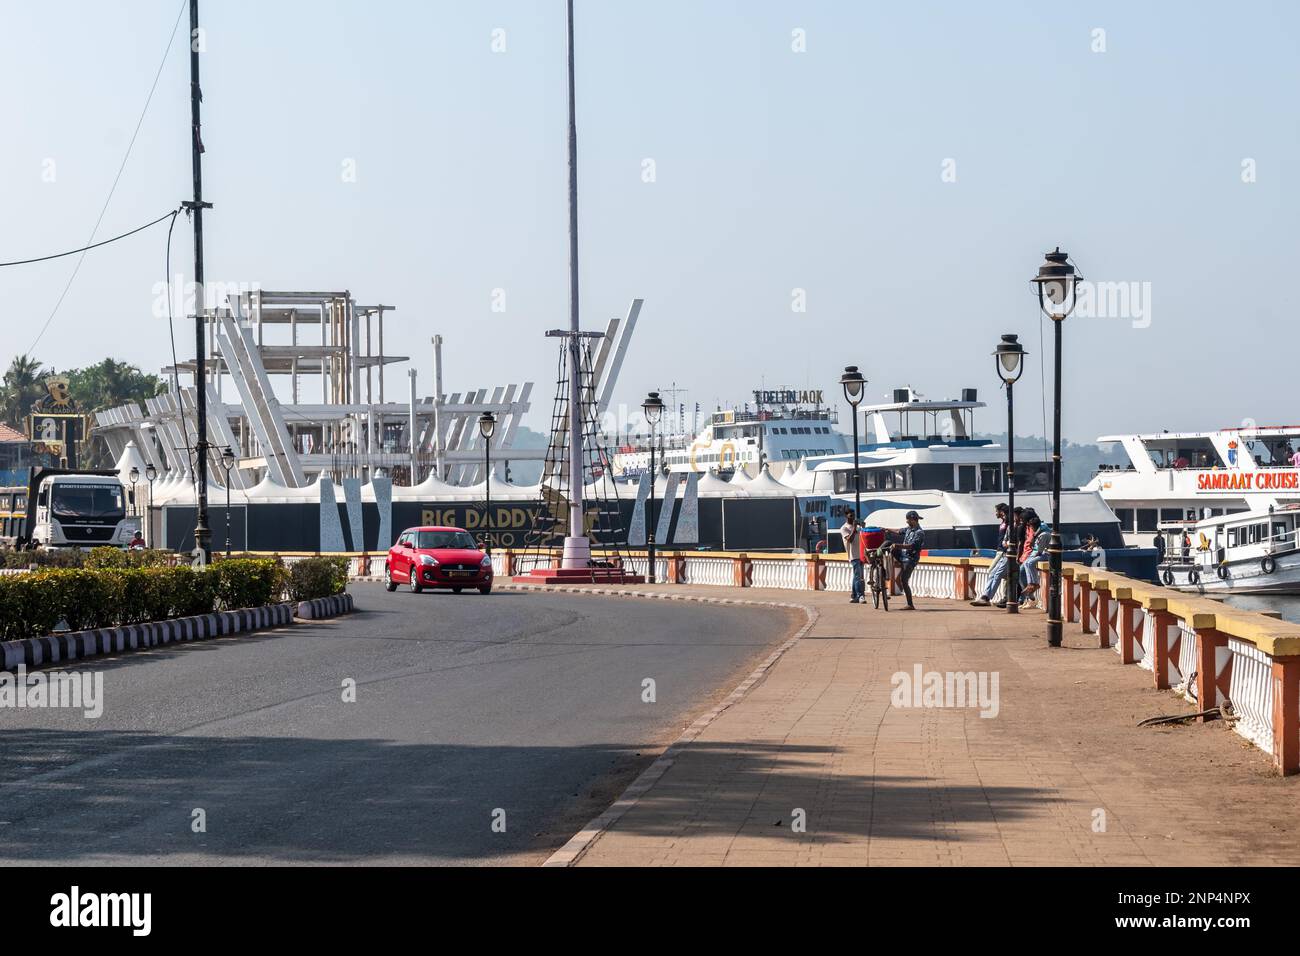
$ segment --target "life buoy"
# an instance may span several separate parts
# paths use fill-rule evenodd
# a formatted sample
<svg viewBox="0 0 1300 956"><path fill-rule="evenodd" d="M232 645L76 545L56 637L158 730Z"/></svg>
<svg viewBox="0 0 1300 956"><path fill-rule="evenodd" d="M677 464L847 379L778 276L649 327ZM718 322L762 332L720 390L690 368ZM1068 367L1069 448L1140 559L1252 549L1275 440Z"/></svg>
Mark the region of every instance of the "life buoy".
<svg viewBox="0 0 1300 956"><path fill-rule="evenodd" d="M1265 575L1274 573L1276 566L1274 558L1271 556L1265 556L1261 561L1261 569Z"/></svg>
<svg viewBox="0 0 1300 956"><path fill-rule="evenodd" d="M1195 585L1200 583L1200 577L1198 569L1193 569L1189 571L1188 577L1189 583Z"/></svg>
<svg viewBox="0 0 1300 956"><path fill-rule="evenodd" d="M1174 579L1174 577L1171 570L1165 570L1162 577L1163 583L1167 586L1172 586Z"/></svg>

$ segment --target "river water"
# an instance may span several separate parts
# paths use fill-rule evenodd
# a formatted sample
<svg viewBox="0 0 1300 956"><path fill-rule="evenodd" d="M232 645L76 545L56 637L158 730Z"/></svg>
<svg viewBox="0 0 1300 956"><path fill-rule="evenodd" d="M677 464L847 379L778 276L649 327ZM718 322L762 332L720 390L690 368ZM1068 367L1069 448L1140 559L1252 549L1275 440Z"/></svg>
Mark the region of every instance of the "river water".
<svg viewBox="0 0 1300 956"><path fill-rule="evenodd" d="M1227 597L1225 603L1231 606L1248 610L1271 610L1280 612L1284 620L1300 623L1300 596L1237 595L1236 595Z"/></svg>

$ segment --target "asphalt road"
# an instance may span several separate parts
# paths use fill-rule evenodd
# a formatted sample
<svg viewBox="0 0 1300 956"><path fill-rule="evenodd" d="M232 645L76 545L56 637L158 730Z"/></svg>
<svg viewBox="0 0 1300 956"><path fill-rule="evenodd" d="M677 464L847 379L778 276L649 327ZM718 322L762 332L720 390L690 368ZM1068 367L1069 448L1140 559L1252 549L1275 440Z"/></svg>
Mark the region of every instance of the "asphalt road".
<svg viewBox="0 0 1300 956"><path fill-rule="evenodd" d="M731 687L795 622L788 613L683 602L518 592L387 594L378 584L352 586L360 611L340 619L78 663L79 669L103 673L104 713L87 720L80 711L0 709L0 863L296 863L487 864L539 862L611 802L657 750ZM643 702L643 680L654 679L656 702ZM355 702L344 701L344 681L355 680ZM193 832L200 812L207 832Z"/></svg>

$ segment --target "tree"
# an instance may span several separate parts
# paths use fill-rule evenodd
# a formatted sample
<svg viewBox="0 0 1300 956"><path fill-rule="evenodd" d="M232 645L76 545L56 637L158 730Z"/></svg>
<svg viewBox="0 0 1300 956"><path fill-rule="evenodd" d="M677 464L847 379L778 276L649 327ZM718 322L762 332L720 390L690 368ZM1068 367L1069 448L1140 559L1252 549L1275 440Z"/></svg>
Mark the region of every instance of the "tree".
<svg viewBox="0 0 1300 956"><path fill-rule="evenodd" d="M53 373L50 369L42 367L42 362L26 354L15 356L0 382L0 415L4 422L25 433L27 416L33 403L47 392L43 380Z"/></svg>
<svg viewBox="0 0 1300 956"><path fill-rule="evenodd" d="M139 403L166 390L166 383L158 376L142 373L138 366L106 358L99 363L79 369L71 369L65 373L69 380L69 392L82 409L88 413L129 403ZM110 459L108 447L101 437L95 436L83 445L82 464L86 468L110 467L114 464Z"/></svg>
<svg viewBox="0 0 1300 956"><path fill-rule="evenodd" d="M79 369L72 369L65 372L69 380L69 392L85 411L91 412L153 397L164 390L162 381L158 376L142 373L138 367L106 357L99 363Z"/></svg>

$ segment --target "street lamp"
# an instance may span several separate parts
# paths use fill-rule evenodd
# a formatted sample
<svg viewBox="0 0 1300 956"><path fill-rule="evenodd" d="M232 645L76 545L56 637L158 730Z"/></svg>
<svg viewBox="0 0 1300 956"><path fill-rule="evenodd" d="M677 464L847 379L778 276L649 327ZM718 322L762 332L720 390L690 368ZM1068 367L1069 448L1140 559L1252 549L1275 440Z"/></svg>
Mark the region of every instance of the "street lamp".
<svg viewBox="0 0 1300 956"><path fill-rule="evenodd" d="M152 548L154 544L152 532L152 492L154 483L157 477L157 469L152 463L148 463L145 470L145 477L149 484L149 492L148 505L146 519L146 529L149 533L146 537L146 547Z"/></svg>
<svg viewBox="0 0 1300 956"><path fill-rule="evenodd" d="M131 496L132 516L138 516L138 508L136 504L136 486L140 478L140 473L138 467L133 466L130 471L128 476L132 487Z"/></svg>
<svg viewBox="0 0 1300 956"><path fill-rule="evenodd" d="M855 502L855 519L861 521L858 426L857 409L864 396L866 381L857 366L847 366L840 380L846 400L852 408L853 463L854 461L853 483Z"/></svg>
<svg viewBox="0 0 1300 956"><path fill-rule="evenodd" d="M1048 634L1049 646L1061 647L1063 625L1061 595L1062 559L1062 544L1060 532L1062 344L1062 323L1077 304L1077 283L1081 280L1066 254L1058 248L1046 254L1045 261L1032 281L1036 284L1040 309L1054 322L1054 406L1052 524L1049 546L1049 567Z"/></svg>
<svg viewBox="0 0 1300 956"><path fill-rule="evenodd" d="M486 543L485 552L490 555L492 546L491 523L490 448L490 441L495 430L496 420L494 414L490 411L485 411L479 416L478 423L479 431L484 440L485 470L485 516L484 525L486 529Z"/></svg>
<svg viewBox="0 0 1300 956"><path fill-rule="evenodd" d="M1015 523L1015 507L1013 386L1022 374L1025 353L1015 334L1003 334L994 354L998 374L1006 386L1008 425L1007 458L1007 481L1009 528L1007 555L1007 575L1006 600L1008 613L1018 613L1019 603L1019 569L1018 565L1020 544Z"/></svg>
<svg viewBox="0 0 1300 956"><path fill-rule="evenodd" d="M648 572L647 579L650 584L656 584L655 528L655 482L657 475L655 457L655 429L662 415L665 406L658 392L651 391L642 405L644 416L650 428L650 465L649 506L647 522L647 544Z"/></svg>
<svg viewBox="0 0 1300 956"><path fill-rule="evenodd" d="M231 558L230 515L230 475L236 459L231 447L226 445L221 456L221 461L225 474L225 514L226 536L226 557Z"/></svg>

